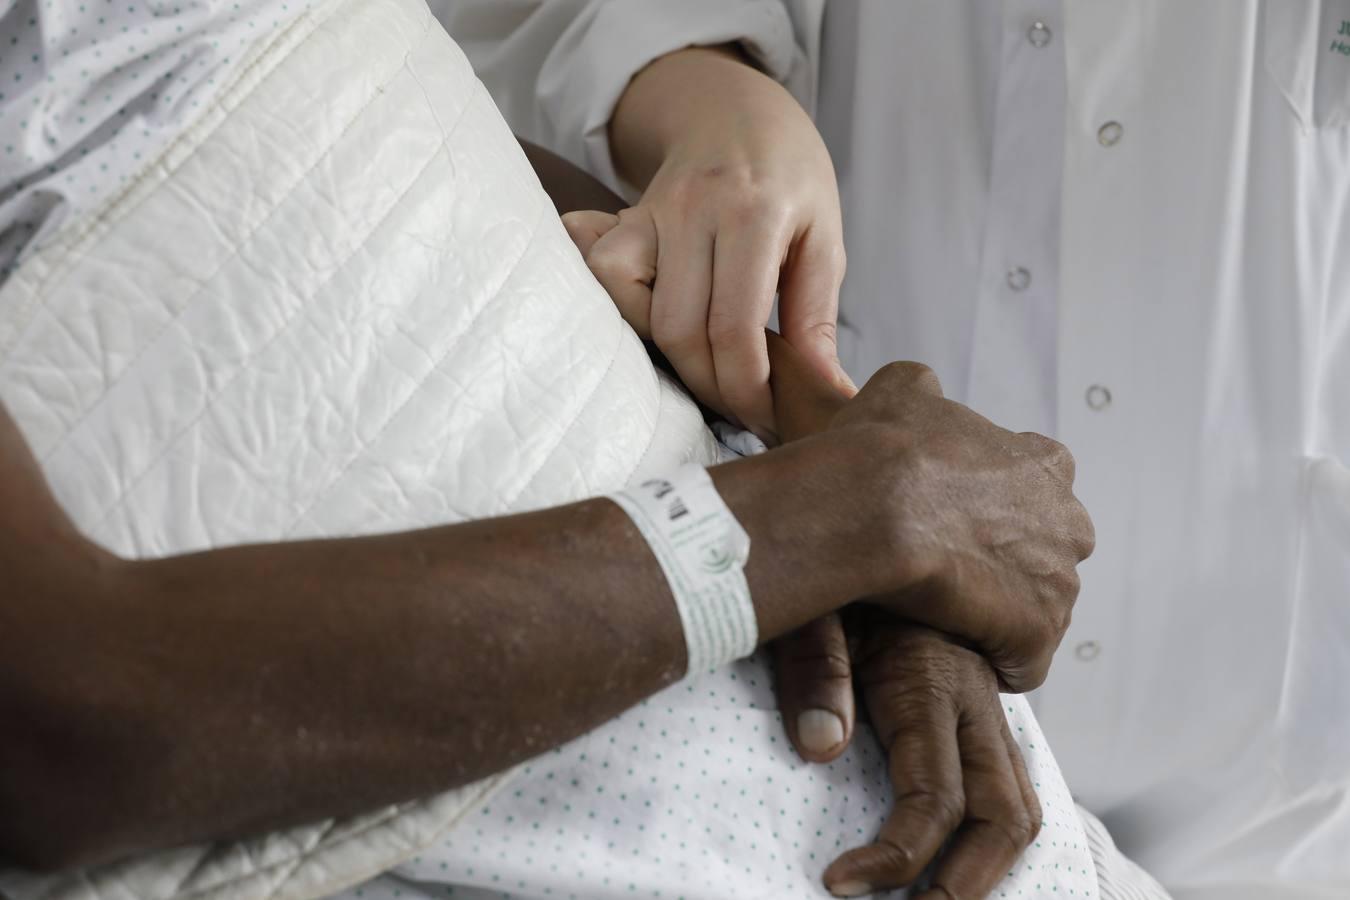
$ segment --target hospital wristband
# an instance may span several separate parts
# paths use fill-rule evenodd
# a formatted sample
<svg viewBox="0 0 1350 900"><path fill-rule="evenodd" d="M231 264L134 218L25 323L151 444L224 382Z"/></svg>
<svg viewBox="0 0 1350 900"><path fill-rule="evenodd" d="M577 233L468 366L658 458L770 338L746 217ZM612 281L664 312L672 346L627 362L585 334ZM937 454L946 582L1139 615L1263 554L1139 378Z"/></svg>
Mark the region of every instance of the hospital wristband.
<svg viewBox="0 0 1350 900"><path fill-rule="evenodd" d="M688 652L688 675L698 675L731 661L750 655L758 644L757 622L744 569L751 541L717 491L705 468L689 464L664 477L650 479L608 496L628 514L652 550L670 586L683 628Z"/></svg>

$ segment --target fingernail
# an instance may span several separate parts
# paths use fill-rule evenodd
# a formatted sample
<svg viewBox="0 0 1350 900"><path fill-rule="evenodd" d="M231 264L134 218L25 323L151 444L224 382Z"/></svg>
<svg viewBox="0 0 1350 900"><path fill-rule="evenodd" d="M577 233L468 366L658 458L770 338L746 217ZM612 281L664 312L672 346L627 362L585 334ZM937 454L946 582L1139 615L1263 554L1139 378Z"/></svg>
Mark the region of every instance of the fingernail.
<svg viewBox="0 0 1350 900"><path fill-rule="evenodd" d="M830 892L835 896L840 897L859 897L873 892L872 886L864 882L855 880L841 882L829 887Z"/></svg>
<svg viewBox="0 0 1350 900"><path fill-rule="evenodd" d="M804 749L814 753L824 753L837 746L844 738L844 725L839 716L827 710L821 709L808 709L799 714L797 722L797 733L799 742ZM855 884L855 882L846 882L846 884Z"/></svg>

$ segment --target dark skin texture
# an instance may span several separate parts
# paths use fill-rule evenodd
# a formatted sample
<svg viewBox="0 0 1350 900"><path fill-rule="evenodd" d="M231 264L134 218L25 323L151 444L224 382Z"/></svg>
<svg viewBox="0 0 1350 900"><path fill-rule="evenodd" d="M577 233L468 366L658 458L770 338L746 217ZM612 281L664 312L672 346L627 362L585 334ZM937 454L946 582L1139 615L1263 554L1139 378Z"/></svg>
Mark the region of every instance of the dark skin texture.
<svg viewBox="0 0 1350 900"><path fill-rule="evenodd" d="M789 735L804 758L823 762L838 757L848 745L854 722L854 684L859 689L869 719L888 756L895 806L873 843L845 853L825 871L826 884L851 894L911 886L935 859L938 863L927 888L916 900L985 898L1039 833L1042 816L1038 800L1001 708L997 675L982 657L940 632L906 622L875 608L857 607L843 620L838 613L823 617L774 643L778 693ZM789 441L827 430L848 401L779 336L767 334L777 424ZM793 725L802 709L833 710L846 724L846 739L825 754L803 748Z"/></svg>
<svg viewBox="0 0 1350 900"><path fill-rule="evenodd" d="M506 767L599 724L680 676L684 666L683 640L664 578L629 519L606 499L521 515L386 536L237 547L154 561L118 560L80 536L52 498L16 427L0 413L0 572L0 718L11 724L0 750L0 854L39 868L87 864L157 847L284 826L434 793ZM747 572L763 641L773 640L862 596L911 621L928 624L1030 667L1057 642L1072 596L1008 589L1052 555L1067 574L1088 551L1090 527L1062 474L1050 490L1052 459L941 397L920 366L884 370L833 418L827 431L765 455L712 468L714 483L753 541ZM997 485L1037 512L1017 547L1036 549L1026 560L977 543L989 497L953 487L973 481ZM926 444L949 453L949 443L986 448L945 460L923 451L910 435L918 431ZM979 602L964 602L955 585L968 585Z"/></svg>
<svg viewBox="0 0 1350 900"><path fill-rule="evenodd" d="M616 108L608 131L615 164L629 181L645 188L634 210L603 201L559 208L593 272L637 331L667 351L675 368L700 399L739 416L761 435L793 436L823 430L837 407L837 397L821 390L815 420L784 426L783 351L759 331L777 294L779 318L793 346L811 353L813 366L847 395L853 391L834 357L835 311L844 258L836 185L827 149L802 109L733 47L678 50L635 75ZM848 854L826 872L826 883L851 893L909 882L958 822L963 822L932 883L949 898L983 897L1035 833L1040 818L1015 747L1003 764L1001 746L1011 746L986 662L934 632L911 632L885 619L873 625L891 638L868 637L871 657L850 659L849 642L838 616L826 616L775 643L780 697L788 732L803 758L824 762L843 752L854 724L854 668L871 714L890 750L898 807L874 846ZM805 710L832 712L844 726L838 743L818 730L809 746L798 732L798 715ZM1027 674L1004 668L999 677L1015 685ZM895 674L883 692L875 686L877 671ZM772 414L765 418L766 394L772 394ZM1057 469L1073 478L1067 459Z"/></svg>
<svg viewBox="0 0 1350 900"><path fill-rule="evenodd" d="M1076 516L1031 522L1032 509L1049 500L1062 516L1067 510L1052 499L1074 481L1074 460L1065 447L1037 433L1012 434L944 397L935 373L919 363L897 362L878 371L863 390L842 406L843 388L828 386L822 375L808 390L817 413L800 435L865 422L875 416L903 423L908 443L895 451L916 454L910 480L898 487L911 500L931 503L921 526L903 537L904 557L920 563L920 569L905 571L906 596L888 596L885 604L898 610L915 603L977 605L992 632L974 641L995 668L1004 687L1015 692L1031 689L1043 681L1056 645L1042 644L1042 653L1032 660L1020 651L1035 634L1066 629L1071 605L1064 606L1055 599L1078 594L1077 571L1059 563L1064 544L1057 551L1025 539L1027 527L1064 529L1058 538L1090 554L1093 537L1089 520ZM572 211L562 218L591 270L610 295L626 321L644 339L651 337L658 250L656 231L632 209L613 214L603 211ZM946 530L929 531L928 524L954 514L964 520L950 525L967 533L983 551L967 557L963 545L945 543ZM777 404L780 361L792 348L779 339L771 357L770 389ZM1011 598L1040 595L1039 612L1015 623L1008 616L1022 614ZM794 425L774 421L772 432L791 438ZM945 469L960 460L962 475L947 482ZM933 621L934 627L969 638L969 632ZM810 638L809 647L821 647L821 636ZM997 446L998 462L986 453ZM813 753L808 758L824 759L828 754ZM804 372L795 382L799 387L808 375ZM1013 462L1016 475L1002 465Z"/></svg>
<svg viewBox="0 0 1350 900"><path fill-rule="evenodd" d="M855 679L871 722L888 753L896 806L873 843L845 853L825 871L826 885L852 893L909 886L934 860L939 860L922 900L981 898L989 893L1040 831L1042 811L1002 712L996 674L980 656L941 633L874 610L850 616L847 631L839 613L821 617L773 643L778 693L788 735L803 759L826 763L842 754L850 742L855 721ZM535 167L576 242L607 288L614 284L630 307L649 293L655 266L641 272L608 268L610 256L592 253L593 244L616 224L624 202L587 173L550 154L550 163ZM847 402L847 395L830 383L780 336L767 332L775 427L786 442L826 431ZM795 726L803 710L832 711L844 725L842 741L828 748L806 746Z"/></svg>
<svg viewBox="0 0 1350 900"><path fill-rule="evenodd" d="M7 576L0 600L0 718L9 723L0 750L0 852L39 868L93 863L144 849L271 828L426 795L488 775L590 729L678 678L685 668L683 638L663 576L626 515L605 499L530 514L387 536L237 547L154 561L118 560L82 538L54 502L13 421L0 413L0 566ZM763 637L773 638L864 592L864 582L835 586L823 571L811 572L803 543L824 541L824 552L861 566L865 561L820 526L785 530L776 523L798 515L796 503L842 487L832 476L804 486L800 501L778 501L774 484L799 480L813 453L786 454L715 470L717 486L764 552L747 569ZM774 564L779 556L800 556L801 564Z"/></svg>
<svg viewBox="0 0 1350 900"><path fill-rule="evenodd" d="M85 865L172 844L250 833L431 794L500 770L593 727L679 677L685 665L682 634L660 570L627 517L607 500L592 500L519 516L375 537L234 547L149 562L118 559L81 536L53 499L16 425L0 410L0 718L11 724L0 750L0 855L40 869ZM755 547L747 568L762 640L773 640L864 596L897 615L955 633L1035 683L1068 618L1073 567L1090 549L1090 524L1071 492L1063 458L1043 443L1005 432L941 397L931 373L915 365L886 369L830 420L826 431L756 459L715 467L712 478ZM989 514L990 497L1009 497L1022 517ZM1060 590L1033 589L1048 565ZM958 585L989 589L971 603Z"/></svg>

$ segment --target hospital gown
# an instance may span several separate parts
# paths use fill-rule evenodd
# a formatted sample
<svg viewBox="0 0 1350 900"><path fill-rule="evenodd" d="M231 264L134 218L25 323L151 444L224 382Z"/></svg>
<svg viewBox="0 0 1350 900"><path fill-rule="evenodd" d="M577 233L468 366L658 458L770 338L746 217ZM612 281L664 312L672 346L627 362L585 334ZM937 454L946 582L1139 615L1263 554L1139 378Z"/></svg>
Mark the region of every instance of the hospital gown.
<svg viewBox="0 0 1350 900"><path fill-rule="evenodd" d="M847 849L871 841L891 805L885 753L867 724L862 722L849 749L832 764L803 763L787 740L775 697L767 654L761 653L675 685L592 732L526 765L495 799L416 858L344 896L344 900L412 900L416 897L497 898L664 898L690 900L828 898L821 880L825 867ZM995 897L1098 897L1094 867L1083 826L1059 770L1023 697L1005 697L1004 708L1043 807L1044 825L1036 842L1004 879ZM765 446L753 434L720 422L714 425L723 461L764 452Z"/></svg>
<svg viewBox="0 0 1350 900"><path fill-rule="evenodd" d="M850 749L828 765L803 763L787 740L777 707L767 655L761 654L668 688L599 729L528 763L489 803L406 864L341 896L345 900L416 900L421 897L488 898L654 898L696 900L825 898L821 875L832 860L849 848L871 841L892 804L885 757L871 729L861 722ZM991 895L996 898L1098 898L1094 866L1081 820L1052 755L1023 697L1004 697L1004 708L1043 807L1044 825L1039 836Z"/></svg>

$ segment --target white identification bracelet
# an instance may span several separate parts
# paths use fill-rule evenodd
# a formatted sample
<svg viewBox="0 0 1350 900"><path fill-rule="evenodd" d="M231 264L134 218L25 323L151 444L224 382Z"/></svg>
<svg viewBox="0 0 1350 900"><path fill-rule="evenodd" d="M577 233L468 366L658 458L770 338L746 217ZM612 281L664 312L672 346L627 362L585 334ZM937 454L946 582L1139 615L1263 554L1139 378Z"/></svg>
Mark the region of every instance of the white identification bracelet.
<svg viewBox="0 0 1350 900"><path fill-rule="evenodd" d="M758 641L757 621L743 569L750 550L749 538L718 493L705 468L690 464L663 478L650 479L609 496L630 516L653 551L670 585L684 630L688 652L688 675L695 675L753 653Z"/></svg>

